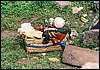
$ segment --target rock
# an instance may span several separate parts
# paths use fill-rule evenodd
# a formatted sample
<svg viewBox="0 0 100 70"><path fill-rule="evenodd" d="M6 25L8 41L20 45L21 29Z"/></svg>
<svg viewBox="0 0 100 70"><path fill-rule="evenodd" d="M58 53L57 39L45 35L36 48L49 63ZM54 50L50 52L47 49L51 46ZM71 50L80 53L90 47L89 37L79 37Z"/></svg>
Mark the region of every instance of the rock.
<svg viewBox="0 0 100 70"><path fill-rule="evenodd" d="M84 7L79 7L78 9L80 12L83 8Z"/></svg>
<svg viewBox="0 0 100 70"><path fill-rule="evenodd" d="M78 25L78 22L74 22L75 25Z"/></svg>
<svg viewBox="0 0 100 70"><path fill-rule="evenodd" d="M84 64L80 69L99 69L99 63L88 62Z"/></svg>
<svg viewBox="0 0 100 70"><path fill-rule="evenodd" d="M99 8L99 1L94 1L94 4L96 4L98 10Z"/></svg>
<svg viewBox="0 0 100 70"><path fill-rule="evenodd" d="M69 43L71 45L75 44L74 43L74 41L70 40Z"/></svg>
<svg viewBox="0 0 100 70"><path fill-rule="evenodd" d="M84 8L82 7L78 7L80 8L76 7L72 7L73 14L78 13Z"/></svg>
<svg viewBox="0 0 100 70"><path fill-rule="evenodd" d="M79 13L79 11L77 7L72 7L73 14L78 13Z"/></svg>
<svg viewBox="0 0 100 70"><path fill-rule="evenodd" d="M65 6L70 5L71 5L71 2L67 1L56 1L56 2L60 7L61 11Z"/></svg>
<svg viewBox="0 0 100 70"><path fill-rule="evenodd" d="M89 13L92 14L93 14L93 10L89 10Z"/></svg>
<svg viewBox="0 0 100 70"><path fill-rule="evenodd" d="M83 33L83 43L88 46L91 44L95 44L95 46L99 46L99 29L93 29L95 30L90 30Z"/></svg>
<svg viewBox="0 0 100 70"><path fill-rule="evenodd" d="M45 54L47 53L42 53L43 56L47 55Z"/></svg>
<svg viewBox="0 0 100 70"><path fill-rule="evenodd" d="M87 14L83 14L83 17L87 17Z"/></svg>
<svg viewBox="0 0 100 70"><path fill-rule="evenodd" d="M94 1L95 4L98 4L100 2L98 1Z"/></svg>
<svg viewBox="0 0 100 70"><path fill-rule="evenodd" d="M50 58L47 60L54 62L59 62L60 60L56 58Z"/></svg>
<svg viewBox="0 0 100 70"><path fill-rule="evenodd" d="M72 29L71 31L71 35L70 35L72 40L76 38L78 35L77 31Z"/></svg>
<svg viewBox="0 0 100 70"><path fill-rule="evenodd" d="M91 50L85 48L81 48L76 46L68 45L70 46L65 47L64 51L62 55L62 62L65 63L72 64L70 65L82 66L87 62L94 62L99 63L99 52Z"/></svg>

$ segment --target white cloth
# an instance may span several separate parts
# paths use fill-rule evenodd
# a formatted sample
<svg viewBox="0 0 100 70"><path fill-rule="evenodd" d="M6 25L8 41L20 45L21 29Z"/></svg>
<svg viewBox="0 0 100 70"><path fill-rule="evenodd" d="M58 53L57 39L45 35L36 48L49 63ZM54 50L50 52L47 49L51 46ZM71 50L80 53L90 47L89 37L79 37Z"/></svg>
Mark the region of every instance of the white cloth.
<svg viewBox="0 0 100 70"><path fill-rule="evenodd" d="M31 23L23 23L22 25L21 23L21 28L18 29L18 32L20 32L20 34L24 33L30 30L35 30L34 27L31 26Z"/></svg>
<svg viewBox="0 0 100 70"><path fill-rule="evenodd" d="M44 31L49 30L58 30L55 28L48 28L44 29Z"/></svg>

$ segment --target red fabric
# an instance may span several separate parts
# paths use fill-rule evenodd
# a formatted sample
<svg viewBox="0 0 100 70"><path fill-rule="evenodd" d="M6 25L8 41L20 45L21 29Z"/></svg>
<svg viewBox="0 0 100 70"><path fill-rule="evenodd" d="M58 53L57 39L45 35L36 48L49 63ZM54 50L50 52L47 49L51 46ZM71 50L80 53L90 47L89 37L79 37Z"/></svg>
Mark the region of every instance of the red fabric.
<svg viewBox="0 0 100 70"><path fill-rule="evenodd" d="M66 34L63 34L59 32L55 33L56 37L49 38L51 39L49 40L52 40L55 45L57 43L60 42L65 38ZM52 34L51 33L51 35L52 35ZM55 41L56 41L56 42L55 43Z"/></svg>

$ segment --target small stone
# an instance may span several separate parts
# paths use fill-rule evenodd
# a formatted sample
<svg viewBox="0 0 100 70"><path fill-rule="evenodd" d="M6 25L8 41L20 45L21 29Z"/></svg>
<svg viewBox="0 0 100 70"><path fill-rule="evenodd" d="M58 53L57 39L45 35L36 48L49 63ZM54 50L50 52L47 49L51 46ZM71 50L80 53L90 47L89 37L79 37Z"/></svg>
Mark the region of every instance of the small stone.
<svg viewBox="0 0 100 70"><path fill-rule="evenodd" d="M50 58L47 60L54 62L59 62L60 60L56 58Z"/></svg>
<svg viewBox="0 0 100 70"><path fill-rule="evenodd" d="M74 43L71 39L69 42L70 45L73 45Z"/></svg>
<svg viewBox="0 0 100 70"><path fill-rule="evenodd" d="M76 25L79 23L75 22Z"/></svg>
<svg viewBox="0 0 100 70"><path fill-rule="evenodd" d="M93 11L91 10L88 12L91 14L93 14Z"/></svg>
<svg viewBox="0 0 100 70"><path fill-rule="evenodd" d="M100 2L98 1L94 1L95 4L98 4Z"/></svg>
<svg viewBox="0 0 100 70"><path fill-rule="evenodd" d="M79 13L79 11L77 7L72 7L73 14L78 13Z"/></svg>
<svg viewBox="0 0 100 70"><path fill-rule="evenodd" d="M72 7L73 14L78 13L80 12L78 11L80 11L84 8L82 7L78 7L80 8L76 7Z"/></svg>
<svg viewBox="0 0 100 70"><path fill-rule="evenodd" d="M83 14L83 17L87 17L87 14Z"/></svg>
<svg viewBox="0 0 100 70"><path fill-rule="evenodd" d="M78 9L80 12L83 8L84 7L79 7Z"/></svg>
<svg viewBox="0 0 100 70"><path fill-rule="evenodd" d="M47 55L45 54L47 53L42 53L43 56Z"/></svg>
<svg viewBox="0 0 100 70"><path fill-rule="evenodd" d="M72 29L71 31L71 35L70 35L72 40L76 38L78 35L77 31Z"/></svg>

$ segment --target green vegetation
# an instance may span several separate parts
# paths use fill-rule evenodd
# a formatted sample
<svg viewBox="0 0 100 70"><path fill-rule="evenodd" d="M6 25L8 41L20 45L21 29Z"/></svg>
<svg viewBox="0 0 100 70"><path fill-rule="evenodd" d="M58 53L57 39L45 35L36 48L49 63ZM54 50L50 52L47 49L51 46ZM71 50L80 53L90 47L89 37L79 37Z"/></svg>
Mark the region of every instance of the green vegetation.
<svg viewBox="0 0 100 70"><path fill-rule="evenodd" d="M32 23L33 27L36 27L42 24L45 24L44 20L47 19L47 20L52 17L54 18L58 16L63 18L67 21L68 25L71 29L75 29L79 34L79 35L75 40L75 41L74 45L85 48L87 47L82 43L82 33L84 29L88 30L91 25L92 27L93 23L94 22L92 22L95 16L99 15L99 10L93 9L96 10L96 14L92 14L88 11L95 5L92 5L92 2L94 1L71 1L72 5L70 6L65 6L62 10L59 10L59 7L55 1L1 1L1 31L6 30L11 30L18 31L16 30L20 27L22 19L28 19L35 18L37 19L33 22ZM22 47L24 46L20 45L24 43L23 42L21 39L20 41L13 39L9 37L2 37L1 40L1 69L40 69L56 69L63 68L67 66L68 68L73 66L66 65L68 64L63 64L61 61L57 63L55 63L48 61L48 58L55 57L61 60L62 52L64 51L60 51L48 52L46 56L43 56L42 53L31 53L33 54L27 53ZM35 56L39 57L39 59L38 60L34 60L30 61L25 64L16 64L15 62L18 60L22 58L27 58L32 57ZM81 7L85 7L84 8L79 14L73 14L71 9L74 6ZM82 26L82 21L80 19L83 13L88 14L87 18L89 21L86 25ZM74 23L77 22L77 24ZM93 46L92 44L91 46Z"/></svg>

